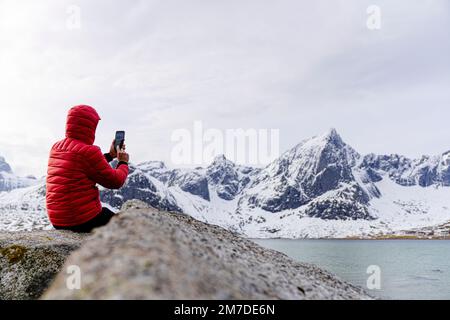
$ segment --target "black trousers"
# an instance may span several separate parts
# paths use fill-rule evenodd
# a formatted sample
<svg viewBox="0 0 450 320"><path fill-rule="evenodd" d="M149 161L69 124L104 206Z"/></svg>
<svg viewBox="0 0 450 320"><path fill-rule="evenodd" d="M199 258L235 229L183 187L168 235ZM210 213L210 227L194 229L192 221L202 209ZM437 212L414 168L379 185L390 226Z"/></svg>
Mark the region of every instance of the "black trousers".
<svg viewBox="0 0 450 320"><path fill-rule="evenodd" d="M55 229L62 230L69 230L74 232L83 233L89 233L95 228L106 225L114 215L114 213L110 210L104 207L103 206L102 210L97 216L90 220L80 225L74 226L69 226L65 227L59 226L54 226Z"/></svg>

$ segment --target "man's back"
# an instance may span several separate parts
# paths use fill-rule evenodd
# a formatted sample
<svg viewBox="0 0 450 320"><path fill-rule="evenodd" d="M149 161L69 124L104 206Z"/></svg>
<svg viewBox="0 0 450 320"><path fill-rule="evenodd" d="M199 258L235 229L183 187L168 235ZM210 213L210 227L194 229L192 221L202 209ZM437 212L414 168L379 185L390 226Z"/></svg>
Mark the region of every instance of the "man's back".
<svg viewBox="0 0 450 320"><path fill-rule="evenodd" d="M63 227L80 225L92 219L100 213L102 209L97 186L97 182L107 188L116 189L121 187L124 183L128 174L128 166L124 164L120 165L115 169L111 167L99 147L93 145L97 124L100 119L93 108L86 106L76 106L69 111L66 128L66 138L54 144L50 152L48 165L46 201L49 218L53 225Z"/></svg>

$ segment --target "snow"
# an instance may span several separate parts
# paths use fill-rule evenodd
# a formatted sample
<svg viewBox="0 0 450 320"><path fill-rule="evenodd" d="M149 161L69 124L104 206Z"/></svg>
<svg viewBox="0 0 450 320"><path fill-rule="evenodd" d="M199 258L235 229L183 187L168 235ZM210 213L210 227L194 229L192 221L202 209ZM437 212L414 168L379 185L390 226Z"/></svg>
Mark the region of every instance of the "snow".
<svg viewBox="0 0 450 320"><path fill-rule="evenodd" d="M450 187L429 187L411 186L407 187L399 185L386 177L375 186L382 192L382 198L372 198L369 208L372 214L378 218L374 220L326 220L302 216L302 207L294 210L287 210L277 213L268 213L261 210L253 212L253 215L259 215L266 219L266 223L246 225L242 232L249 237L262 238L271 238L275 237L288 238L340 238L360 236L370 236L419 228L434 226L450 221ZM270 233L265 230L276 229L280 231Z"/></svg>
<svg viewBox="0 0 450 320"><path fill-rule="evenodd" d="M41 180L41 183L30 187L17 189L10 191L6 191L0 192L0 230L11 231L20 231L45 230L52 229L45 210L45 198L43 192L43 183Z"/></svg>
<svg viewBox="0 0 450 320"><path fill-rule="evenodd" d="M228 201L217 196L214 186L210 186L210 202L183 191L177 186L168 187L156 178L148 176L157 188L159 194L162 198L171 199L186 213L201 221L221 226L240 233L248 237L259 238L339 238L375 235L383 233L397 232L417 228L428 227L442 224L450 221L450 188L439 186L426 187L414 186L402 186L394 182L386 174L381 181L375 184L382 194L380 198L375 197L371 199L369 209L376 220L326 220L304 216L304 210L305 206L291 210L285 210L277 213L273 213L257 208L242 207L237 211L239 198ZM42 192L43 184L6 192L0 192L0 230L15 231L51 228L45 212L45 198ZM337 190L333 190L320 197L332 197ZM107 204L102 204L114 211L118 211Z"/></svg>

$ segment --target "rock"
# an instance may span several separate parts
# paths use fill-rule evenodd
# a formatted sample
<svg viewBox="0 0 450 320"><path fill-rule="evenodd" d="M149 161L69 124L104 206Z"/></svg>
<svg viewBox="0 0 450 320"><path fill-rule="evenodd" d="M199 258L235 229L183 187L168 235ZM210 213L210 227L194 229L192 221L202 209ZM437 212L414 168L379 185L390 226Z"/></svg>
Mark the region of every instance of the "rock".
<svg viewBox="0 0 450 320"><path fill-rule="evenodd" d="M151 208L150 205L149 205L143 201L135 199L131 200L129 200L122 205L121 210L124 211L131 209L146 209Z"/></svg>
<svg viewBox="0 0 450 320"><path fill-rule="evenodd" d="M153 208L141 209L130 208L116 217L106 226L98 229L84 245L70 256L65 266L79 265L81 273L81 288L77 290L69 290L66 286L66 273L61 272L42 298L46 299L371 299L361 288L353 286L314 266L296 262L281 253L263 248L252 241L240 237L217 226L209 225L180 214L161 211Z"/></svg>
<svg viewBox="0 0 450 320"><path fill-rule="evenodd" d="M422 187L437 186L450 186L450 164L449 157L450 151L437 156L425 156L415 159L410 159L400 155L395 154L387 155L380 155L370 154L365 156L360 166L377 174L374 181L382 179L377 177L386 174L393 181L403 186L413 186L418 185Z"/></svg>
<svg viewBox="0 0 450 320"><path fill-rule="evenodd" d="M197 195L205 200L210 201L210 197L209 193L208 182L205 176L200 173L198 171L174 169L170 175L168 182L168 186L176 186L180 187L180 189L193 195Z"/></svg>
<svg viewBox="0 0 450 320"><path fill-rule="evenodd" d="M355 220L360 219L371 220L375 219L371 215L366 205L368 203L369 199L366 192L364 192L359 184L355 183L352 183L342 187L337 191L317 198L310 202L306 207L305 212L308 216L329 220Z"/></svg>
<svg viewBox="0 0 450 320"><path fill-rule="evenodd" d="M215 157L214 161L209 165L206 171L207 180L212 189L214 189L218 197L225 200L232 200L250 183L250 176L256 174L260 170L238 165L227 159L226 159L224 155L220 155Z"/></svg>
<svg viewBox="0 0 450 320"><path fill-rule="evenodd" d="M60 270L64 262L71 252L76 249L81 245L82 241L87 235L73 233L69 231L62 231L53 230L49 231L19 232L4 233L0 233L0 300L9 299L35 299L39 297L49 285L55 276Z"/></svg>

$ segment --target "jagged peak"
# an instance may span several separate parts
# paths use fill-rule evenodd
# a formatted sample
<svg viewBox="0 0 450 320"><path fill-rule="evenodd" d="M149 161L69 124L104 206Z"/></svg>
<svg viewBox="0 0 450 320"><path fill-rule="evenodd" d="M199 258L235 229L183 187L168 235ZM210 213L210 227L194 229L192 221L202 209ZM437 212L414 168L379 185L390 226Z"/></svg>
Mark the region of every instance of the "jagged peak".
<svg viewBox="0 0 450 320"><path fill-rule="evenodd" d="M360 156L354 149L343 141L336 129L332 128L322 134L304 140L294 147L286 152L266 167L268 171L272 174L279 172L280 166L295 165L290 170L296 171L301 167L305 169L306 167L315 168L322 158L323 152L326 151L331 154L336 154L331 161L335 161L335 158L344 157L346 162L350 165L354 165Z"/></svg>
<svg viewBox="0 0 450 320"><path fill-rule="evenodd" d="M314 137L316 140L319 139L325 142L336 142L342 144L344 143L341 137L335 128L331 128L324 133L324 134Z"/></svg>
<svg viewBox="0 0 450 320"><path fill-rule="evenodd" d="M215 156L210 166L224 165L229 164L234 165L234 163L226 158L224 154L220 154L216 156Z"/></svg>
<svg viewBox="0 0 450 320"><path fill-rule="evenodd" d="M0 156L0 172L3 172L12 173L12 170L10 166L6 161L4 157Z"/></svg>
<svg viewBox="0 0 450 320"><path fill-rule="evenodd" d="M215 156L213 161L226 161L227 159L224 154L220 154Z"/></svg>
<svg viewBox="0 0 450 320"><path fill-rule="evenodd" d="M142 162L137 165L138 168L145 169L163 169L167 168L164 162L162 161L158 161L154 160L152 161L148 161Z"/></svg>
<svg viewBox="0 0 450 320"><path fill-rule="evenodd" d="M339 134L335 128L331 128L322 134L311 137L313 138L305 139L292 149L297 153L302 152L306 149L324 149L326 146L331 144L339 148L352 148L344 142Z"/></svg>
<svg viewBox="0 0 450 320"><path fill-rule="evenodd" d="M327 136L332 137L340 137L340 136L336 129L334 128L330 128L326 133Z"/></svg>

